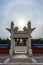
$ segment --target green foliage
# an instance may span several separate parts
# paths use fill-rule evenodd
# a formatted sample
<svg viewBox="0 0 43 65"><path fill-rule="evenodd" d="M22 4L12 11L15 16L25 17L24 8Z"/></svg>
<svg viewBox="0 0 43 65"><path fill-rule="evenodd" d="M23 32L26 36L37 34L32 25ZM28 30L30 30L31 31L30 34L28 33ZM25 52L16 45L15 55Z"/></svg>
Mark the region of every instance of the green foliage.
<svg viewBox="0 0 43 65"><path fill-rule="evenodd" d="M26 39L22 39L24 45L26 45Z"/></svg>
<svg viewBox="0 0 43 65"><path fill-rule="evenodd" d="M10 41L7 37L7 39L1 39L0 37L0 44L3 44L10 43Z"/></svg>
<svg viewBox="0 0 43 65"><path fill-rule="evenodd" d="M36 44L34 43L38 44L41 43L39 44L43 44L43 39L31 39L31 43L34 44L32 43ZM7 37L7 39L1 39L0 37L0 44L3 43L1 44L6 43L10 43L10 41ZM15 39L15 43L16 41L18 45L20 41L20 39L16 40L18 39ZM25 43L26 45L26 40L28 39L22 39L24 45Z"/></svg>
<svg viewBox="0 0 43 65"><path fill-rule="evenodd" d="M42 44L43 44L43 39L33 39L32 38L31 43Z"/></svg>

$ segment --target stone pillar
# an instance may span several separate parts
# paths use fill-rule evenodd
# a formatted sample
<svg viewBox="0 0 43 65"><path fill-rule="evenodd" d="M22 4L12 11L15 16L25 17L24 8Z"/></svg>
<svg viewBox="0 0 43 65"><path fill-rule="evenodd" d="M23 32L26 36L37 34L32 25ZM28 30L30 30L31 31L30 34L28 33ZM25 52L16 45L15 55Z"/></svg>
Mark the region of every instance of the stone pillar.
<svg viewBox="0 0 43 65"><path fill-rule="evenodd" d="M11 40L11 44L10 55L14 55L15 53L15 41L12 37Z"/></svg>
<svg viewBox="0 0 43 65"><path fill-rule="evenodd" d="M27 41L27 55L28 53L30 57L32 54L31 43L31 38L28 38Z"/></svg>
<svg viewBox="0 0 43 65"><path fill-rule="evenodd" d="M29 20L28 25L28 34L27 45L27 52L29 55L30 57L32 54L31 43L31 22Z"/></svg>
<svg viewBox="0 0 43 65"><path fill-rule="evenodd" d="M27 53L29 56L29 40L28 38L26 42L27 48Z"/></svg>
<svg viewBox="0 0 43 65"><path fill-rule="evenodd" d="M15 40L13 39L14 31L14 24L15 23L11 22L11 44L10 55L13 55L15 52Z"/></svg>

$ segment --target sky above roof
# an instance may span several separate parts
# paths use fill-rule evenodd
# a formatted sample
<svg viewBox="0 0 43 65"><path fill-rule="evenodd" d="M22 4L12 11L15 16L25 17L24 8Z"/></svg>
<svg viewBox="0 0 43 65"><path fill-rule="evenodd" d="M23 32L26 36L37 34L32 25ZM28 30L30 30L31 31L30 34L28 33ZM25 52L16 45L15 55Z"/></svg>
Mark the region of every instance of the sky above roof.
<svg viewBox="0 0 43 65"><path fill-rule="evenodd" d="M14 25L19 27L19 29L21 29L19 26L19 23L23 22L20 20L24 20L24 24L26 24L23 26L28 26L26 25L29 19L31 21L31 25L32 29L34 27L37 29L32 32L32 37L35 38L43 38L43 0L0 0L0 38L9 38L10 36L9 32L5 29L10 27L11 20L12 21L13 19Z"/></svg>

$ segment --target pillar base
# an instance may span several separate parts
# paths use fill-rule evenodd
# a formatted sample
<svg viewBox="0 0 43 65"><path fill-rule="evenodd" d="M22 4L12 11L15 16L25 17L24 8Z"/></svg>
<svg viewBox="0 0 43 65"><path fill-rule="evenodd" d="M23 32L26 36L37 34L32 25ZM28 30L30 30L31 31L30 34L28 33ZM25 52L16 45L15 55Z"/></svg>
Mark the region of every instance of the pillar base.
<svg viewBox="0 0 43 65"><path fill-rule="evenodd" d="M32 49L29 49L27 52L28 55L31 56L32 56Z"/></svg>
<svg viewBox="0 0 43 65"><path fill-rule="evenodd" d="M12 48L11 50L10 48L9 55L13 56Z"/></svg>
<svg viewBox="0 0 43 65"><path fill-rule="evenodd" d="M32 49L29 49L29 56L32 56Z"/></svg>
<svg viewBox="0 0 43 65"><path fill-rule="evenodd" d="M16 53L11 49L10 49L9 54L10 55L12 56Z"/></svg>

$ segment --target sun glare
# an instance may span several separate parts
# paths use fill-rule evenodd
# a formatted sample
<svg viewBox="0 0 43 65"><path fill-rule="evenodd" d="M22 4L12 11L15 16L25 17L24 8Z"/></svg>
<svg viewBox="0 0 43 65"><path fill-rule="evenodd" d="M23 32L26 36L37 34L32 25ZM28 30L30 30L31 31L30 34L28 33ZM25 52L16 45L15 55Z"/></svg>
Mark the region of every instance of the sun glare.
<svg viewBox="0 0 43 65"><path fill-rule="evenodd" d="M22 28L25 26L25 21L24 20L20 20L19 23L19 27Z"/></svg>
<svg viewBox="0 0 43 65"><path fill-rule="evenodd" d="M26 26L26 19L23 17L19 17L17 20L17 24L19 28L19 30L23 30L23 27Z"/></svg>

